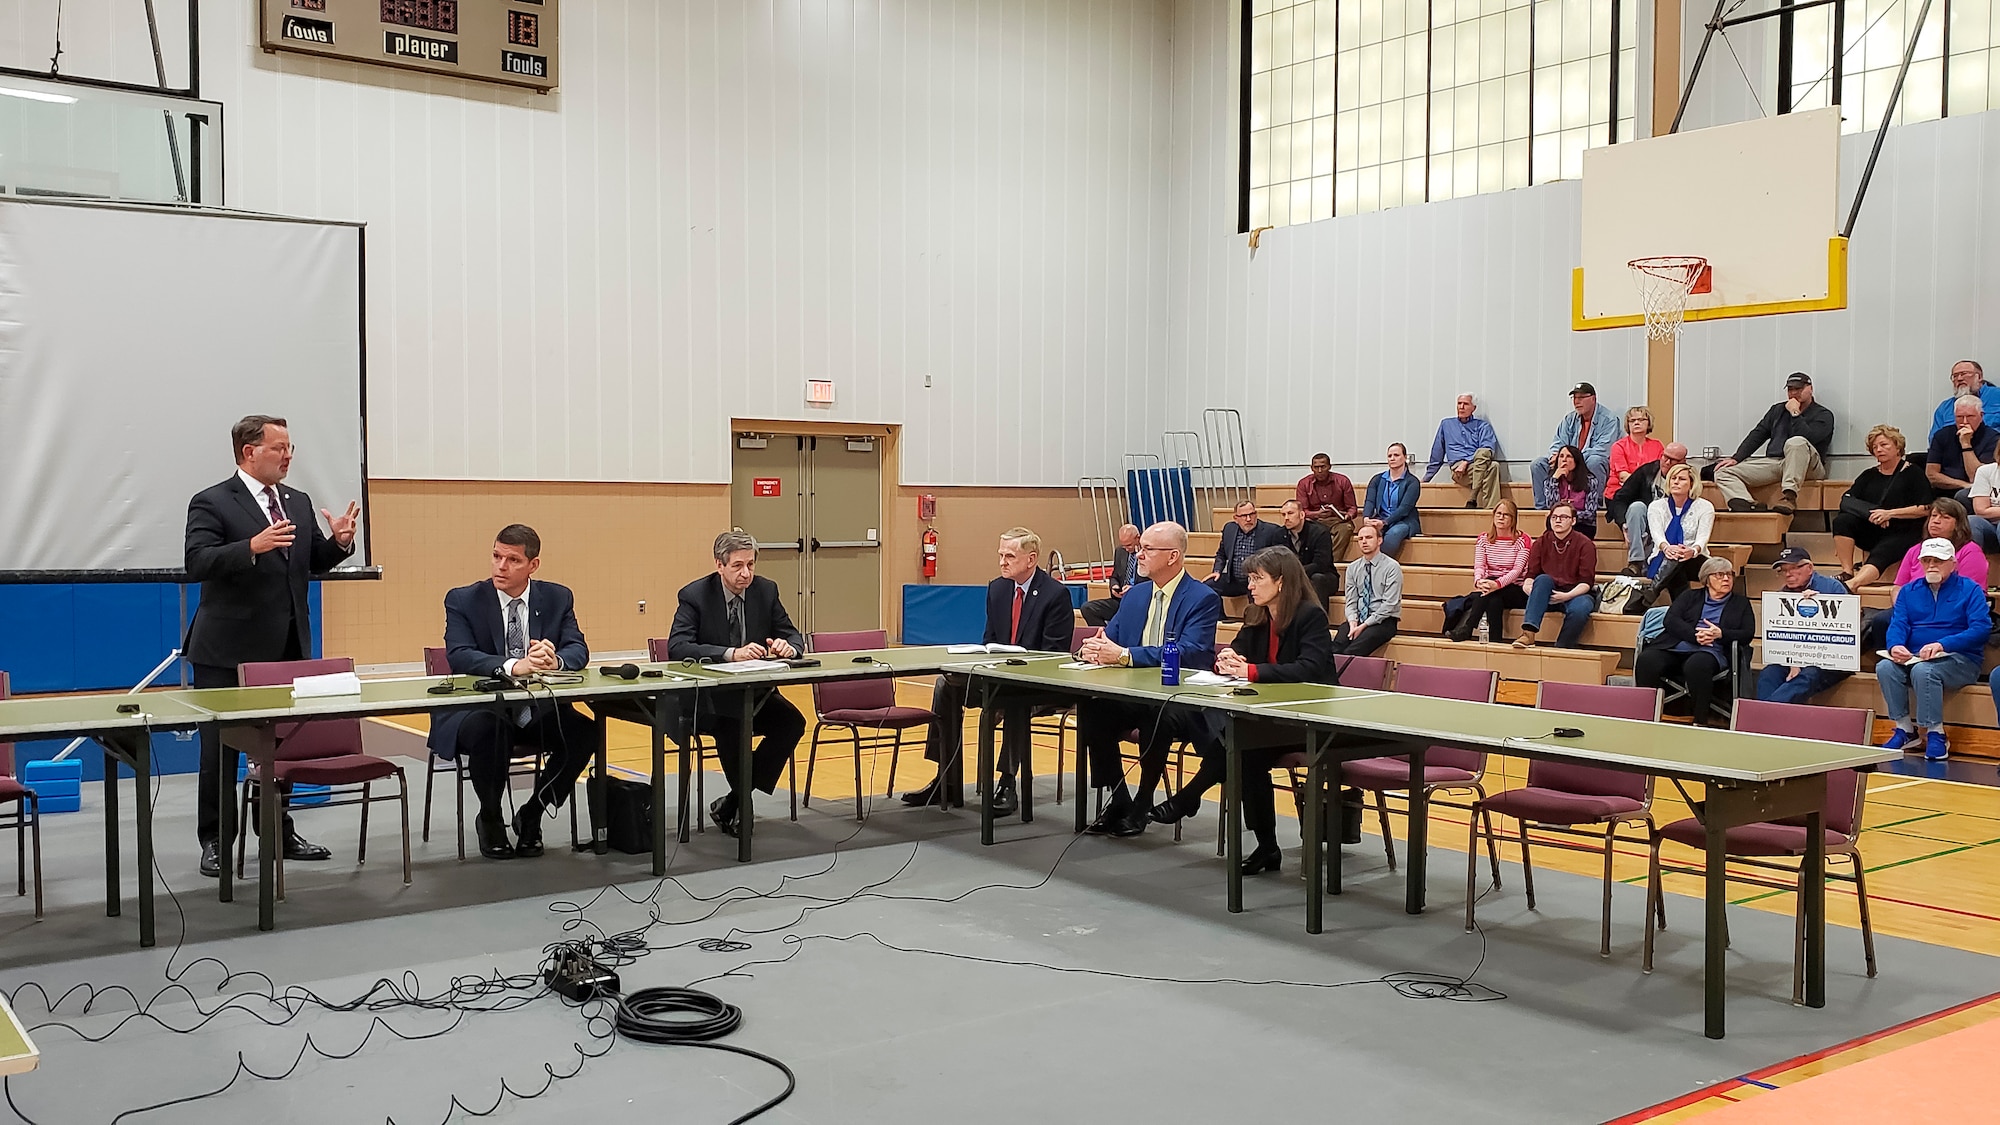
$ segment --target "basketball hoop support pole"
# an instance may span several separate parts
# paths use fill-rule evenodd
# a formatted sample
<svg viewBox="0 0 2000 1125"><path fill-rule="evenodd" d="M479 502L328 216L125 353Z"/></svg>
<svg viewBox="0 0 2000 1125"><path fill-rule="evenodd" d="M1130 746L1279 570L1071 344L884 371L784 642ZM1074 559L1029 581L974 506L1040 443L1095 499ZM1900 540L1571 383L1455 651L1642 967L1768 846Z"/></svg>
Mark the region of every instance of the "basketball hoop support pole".
<svg viewBox="0 0 2000 1125"><path fill-rule="evenodd" d="M1931 0L1924 0L1886 105L1845 224L1841 232L1842 238L1851 238L1864 199L1885 140L1891 117L1900 101L1900 96L1931 6Z"/></svg>
<svg viewBox="0 0 2000 1125"><path fill-rule="evenodd" d="M1751 23L1778 16L1793 14L1813 8L1835 4L1840 0L1799 0L1783 3L1778 7L1723 19L1723 10L1730 0L1720 0L1707 24L1703 43L1691 68L1668 133L1677 132L1687 108L1695 84L1715 35L1730 27ZM1835 77L1838 78L1840 53L1835 51ZM1831 94L1837 104L1839 96L1838 81Z"/></svg>

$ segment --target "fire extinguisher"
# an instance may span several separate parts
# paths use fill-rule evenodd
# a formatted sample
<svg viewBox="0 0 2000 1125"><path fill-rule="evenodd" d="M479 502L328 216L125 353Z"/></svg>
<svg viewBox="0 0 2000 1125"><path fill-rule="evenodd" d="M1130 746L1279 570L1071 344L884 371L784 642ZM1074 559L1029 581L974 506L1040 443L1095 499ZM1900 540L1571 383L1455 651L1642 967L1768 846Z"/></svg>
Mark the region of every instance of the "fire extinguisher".
<svg viewBox="0 0 2000 1125"><path fill-rule="evenodd" d="M935 528L926 528L922 540L922 559L923 575L928 578L935 577L937 573L938 535Z"/></svg>

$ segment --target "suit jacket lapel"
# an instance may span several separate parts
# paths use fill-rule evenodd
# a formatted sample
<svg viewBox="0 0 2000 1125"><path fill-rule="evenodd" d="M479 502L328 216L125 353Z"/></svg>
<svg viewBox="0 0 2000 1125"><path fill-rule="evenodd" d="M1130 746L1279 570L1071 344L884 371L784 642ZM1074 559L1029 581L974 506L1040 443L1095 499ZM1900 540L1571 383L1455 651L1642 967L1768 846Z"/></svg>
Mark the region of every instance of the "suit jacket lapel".
<svg viewBox="0 0 2000 1125"><path fill-rule="evenodd" d="M231 476L230 481L234 486L232 491L247 514L253 518L259 526L268 526L269 518L259 498L252 494L239 476Z"/></svg>
<svg viewBox="0 0 2000 1125"><path fill-rule="evenodd" d="M482 588L477 598L479 606L475 611L474 619L478 628L484 635L476 638L479 648L505 658L504 623L500 609L498 591L490 580L480 584Z"/></svg>

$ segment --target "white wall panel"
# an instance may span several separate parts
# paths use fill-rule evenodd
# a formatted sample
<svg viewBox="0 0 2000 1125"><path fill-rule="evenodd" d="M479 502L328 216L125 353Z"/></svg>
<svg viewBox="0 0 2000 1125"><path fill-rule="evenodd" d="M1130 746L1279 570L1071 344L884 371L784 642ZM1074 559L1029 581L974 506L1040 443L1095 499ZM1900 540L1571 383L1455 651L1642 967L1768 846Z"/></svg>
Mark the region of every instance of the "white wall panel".
<svg viewBox="0 0 2000 1125"><path fill-rule="evenodd" d="M1122 450L1155 445L1164 344L1170 10L1162 0L601 0L563 7L564 88L549 96L291 55L267 55L255 47L254 2L204 5L202 94L227 103L230 206L368 222L371 468L378 476L703 481L728 477L728 417L810 418L905 423L903 477L908 483L1053 485L1116 467ZM63 20L76 73L150 82L143 23L124 0L68 0ZM54 6L27 4L0 16L0 65L43 66ZM834 377L840 402L830 411L807 411L806 377Z"/></svg>
<svg viewBox="0 0 2000 1125"><path fill-rule="evenodd" d="M1254 258L1236 229L1237 58L1230 5L1181 0L1175 7L1176 105L1171 175L1178 189L1172 207L1165 425L1191 424L1205 407L1230 406L1243 411L1251 460L1292 466L1324 448L1339 462L1376 463L1388 441L1404 440L1420 458L1457 392L1479 394L1509 456L1519 459L1545 448L1576 380L1594 381L1606 406L1623 409L1643 391L1643 340L1634 332L1574 333L1569 328L1570 272L1578 260L1580 189L1571 182L1341 218L1266 232Z"/></svg>

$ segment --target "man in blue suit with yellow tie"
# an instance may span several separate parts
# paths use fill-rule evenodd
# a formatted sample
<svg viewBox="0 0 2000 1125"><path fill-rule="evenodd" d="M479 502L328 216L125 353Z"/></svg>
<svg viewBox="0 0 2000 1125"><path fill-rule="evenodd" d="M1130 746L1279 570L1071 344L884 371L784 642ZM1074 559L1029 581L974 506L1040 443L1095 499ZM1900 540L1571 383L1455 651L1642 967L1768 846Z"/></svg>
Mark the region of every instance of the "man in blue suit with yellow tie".
<svg viewBox="0 0 2000 1125"><path fill-rule="evenodd" d="M1185 575L1186 530L1174 522L1150 525L1141 536L1136 570L1144 580L1125 595L1103 635L1084 643L1078 657L1104 666L1159 667L1163 645L1170 636L1177 642L1183 670L1212 670L1215 654L1215 629L1221 613L1221 598L1207 585ZM1176 740L1206 733L1192 726L1200 712L1177 706L1169 708L1095 696L1078 704L1077 721L1080 746L1088 756L1092 785L1111 789L1101 814L1089 832L1132 837L1143 833L1169 750ZM1136 800L1129 791L1123 777L1121 742L1127 731L1139 731L1141 773Z"/></svg>

